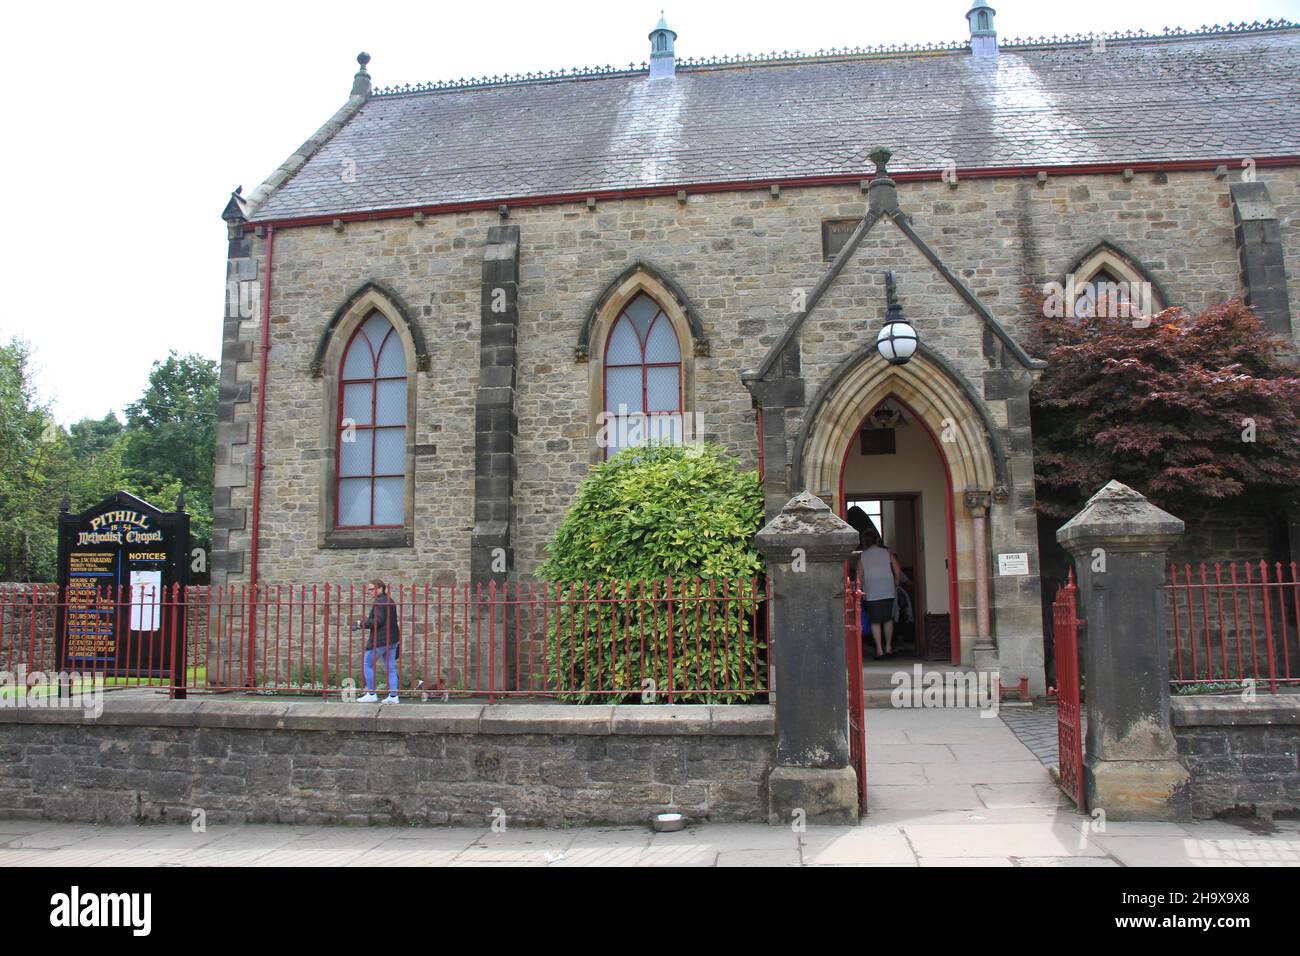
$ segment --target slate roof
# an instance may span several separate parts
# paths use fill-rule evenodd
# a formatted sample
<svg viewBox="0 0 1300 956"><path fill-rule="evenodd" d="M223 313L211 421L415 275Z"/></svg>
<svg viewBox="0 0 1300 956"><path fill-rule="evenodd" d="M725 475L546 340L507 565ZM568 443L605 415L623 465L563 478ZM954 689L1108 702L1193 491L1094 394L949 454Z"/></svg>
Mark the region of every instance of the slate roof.
<svg viewBox="0 0 1300 956"><path fill-rule="evenodd" d="M997 58L976 58L962 47L912 52L823 57L760 63L679 65L676 78L652 82L640 71L372 95L349 121L252 215L253 221L620 189L838 175L868 175L867 153L878 144L892 148L891 171L934 170L954 161L959 169L1300 155L1300 26L1275 29L1108 42L1103 53L1084 42L1004 45ZM355 176L340 175L355 161Z"/></svg>

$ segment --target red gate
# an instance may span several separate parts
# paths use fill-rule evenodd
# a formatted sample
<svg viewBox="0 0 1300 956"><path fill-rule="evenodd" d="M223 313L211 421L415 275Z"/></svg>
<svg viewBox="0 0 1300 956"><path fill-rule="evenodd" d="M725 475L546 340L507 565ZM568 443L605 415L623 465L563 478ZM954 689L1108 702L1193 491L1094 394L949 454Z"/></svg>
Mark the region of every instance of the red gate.
<svg viewBox="0 0 1300 956"><path fill-rule="evenodd" d="M1058 713L1058 758L1060 787L1075 803L1080 812L1087 812L1083 789L1080 684L1078 645L1077 591L1072 568L1066 584L1059 589L1053 604L1053 625Z"/></svg>
<svg viewBox="0 0 1300 956"><path fill-rule="evenodd" d="M865 719L861 624L862 592L855 577L846 568L845 579L845 647L848 676L849 715L848 726L851 763L857 775L860 813L867 810L866 756L865 747Z"/></svg>

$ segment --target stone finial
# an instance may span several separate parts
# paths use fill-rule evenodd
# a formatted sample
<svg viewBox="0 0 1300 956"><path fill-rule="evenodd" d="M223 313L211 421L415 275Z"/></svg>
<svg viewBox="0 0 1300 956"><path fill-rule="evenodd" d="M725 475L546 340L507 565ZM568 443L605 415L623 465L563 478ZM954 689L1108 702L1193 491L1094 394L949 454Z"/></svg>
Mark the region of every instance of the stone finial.
<svg viewBox="0 0 1300 956"><path fill-rule="evenodd" d="M230 195L222 214L222 219L232 225L241 225L247 221L247 201L242 195L242 186L238 186Z"/></svg>
<svg viewBox="0 0 1300 956"><path fill-rule="evenodd" d="M371 89L371 79L367 70L367 66L371 58L369 54L363 51L356 56L359 67L358 71L354 76L354 82L351 93L352 96L369 96Z"/></svg>
<svg viewBox="0 0 1300 956"><path fill-rule="evenodd" d="M184 489L182 488L178 493L175 504L175 512L184 512L186 509L186 501Z"/></svg>
<svg viewBox="0 0 1300 956"><path fill-rule="evenodd" d="M1145 551L1166 549L1184 532L1184 522L1150 503L1143 495L1116 480L1111 480L1088 500L1083 509L1057 531L1057 541L1070 551L1087 551L1094 547L1103 547L1117 551Z"/></svg>
<svg viewBox="0 0 1300 956"><path fill-rule="evenodd" d="M886 167L892 155L888 148L878 145L869 154L869 158L877 166L874 176L868 185L868 209L877 215L891 214L898 211L897 195L894 181L890 178Z"/></svg>
<svg viewBox="0 0 1300 956"><path fill-rule="evenodd" d="M60 504L60 512L65 513L70 512L71 504L70 496L65 493Z"/></svg>
<svg viewBox="0 0 1300 956"><path fill-rule="evenodd" d="M876 166L875 177L881 179L888 178L888 173L886 169L887 164L892 156L892 152L887 148L882 146L877 146L868 154L870 159Z"/></svg>
<svg viewBox="0 0 1300 956"><path fill-rule="evenodd" d="M757 548L764 554L788 560L792 549L801 548L810 560L845 560L858 545L860 540L857 531L831 511L821 499L807 491L802 491L789 501L775 517L757 533L754 540Z"/></svg>

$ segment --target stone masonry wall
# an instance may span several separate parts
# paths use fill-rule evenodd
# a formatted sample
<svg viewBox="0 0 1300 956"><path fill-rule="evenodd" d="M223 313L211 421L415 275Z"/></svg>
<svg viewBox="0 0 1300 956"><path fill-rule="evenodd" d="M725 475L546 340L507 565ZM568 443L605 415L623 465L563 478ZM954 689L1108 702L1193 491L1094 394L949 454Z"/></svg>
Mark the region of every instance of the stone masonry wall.
<svg viewBox="0 0 1300 956"><path fill-rule="evenodd" d="M503 222L494 211L411 218L279 230L275 237L261 576L264 582L357 579L379 571L398 583L467 580L474 485L474 398L477 384L481 266L489 228ZM866 200L854 185L784 190L778 198L757 191L691 195L684 204L670 197L511 209L507 222L520 228L516 568L524 576L536 567L589 465L590 364L574 359L580 329L605 286L635 261L651 263L678 284L699 314L711 352L696 359L696 408L705 436L723 444L744 468L756 467L755 414L738 374L759 362L790 316L794 289L810 290L825 269L820 240L822 220L863 215ZM1128 183L1117 175L962 180L955 190L936 182L899 184L899 202L919 232L1017 339L1022 339L1028 314L1022 287L1059 279L1081 253L1106 238L1131 253L1159 281L1171 303L1200 308L1240 293L1240 278L1228 185L1239 173L1173 172L1165 184L1145 172ZM334 310L368 279L382 282L409 304L430 348L430 369L417 373L416 446L415 539L411 549L320 550L317 545L321 419L325 415L324 386L308 368L319 337ZM891 224L881 224L814 314L801 343L810 396L829 368L876 329L884 312L879 271L899 268L901 301L923 337L983 389L979 328ZM223 372L231 441L218 450L218 509L223 509L216 549L248 550L254 433L243 426L254 418L257 396L255 349L231 346ZM1292 169L1260 170L1280 218L1293 301L1300 301L1300 247L1292 227L1300 189L1300 171ZM255 344L261 331L256 317L233 324L234 343ZM994 399L989 406L997 425L1023 429ZM250 253L261 277L266 241L253 239ZM247 579L247 563L228 580Z"/></svg>
<svg viewBox="0 0 1300 956"><path fill-rule="evenodd" d="M766 779L775 745L772 707L497 705L374 705L115 700L110 694L99 720L84 720L80 711L0 707L0 815L109 824L191 821L193 809L204 809L208 823L489 826L498 807L508 827L570 824L645 824L657 812L681 812L695 819L736 822L766 820Z"/></svg>
<svg viewBox="0 0 1300 956"><path fill-rule="evenodd" d="M1292 695L1262 696L1251 702L1234 697L1175 697L1172 702L1172 722L1180 756L1190 772L1192 816L1199 818L1244 814L1266 817L1300 814L1300 709Z"/></svg>

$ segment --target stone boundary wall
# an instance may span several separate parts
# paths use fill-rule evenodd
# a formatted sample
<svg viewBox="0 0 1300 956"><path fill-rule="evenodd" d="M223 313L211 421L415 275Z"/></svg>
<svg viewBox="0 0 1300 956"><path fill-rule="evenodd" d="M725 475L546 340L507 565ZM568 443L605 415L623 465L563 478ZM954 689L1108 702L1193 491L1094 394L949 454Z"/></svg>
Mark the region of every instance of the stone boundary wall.
<svg viewBox="0 0 1300 956"><path fill-rule="evenodd" d="M655 812L681 812L692 818L731 822L766 821L766 784L775 746L775 709L769 705L588 706L550 705L271 703L205 699L184 701L117 699L110 695L98 720L86 720L81 710L0 707L0 816L111 824L192 821L195 808L205 811L207 823L489 826L498 807L508 826L580 824L645 824Z"/></svg>
<svg viewBox="0 0 1300 956"><path fill-rule="evenodd" d="M1176 698L1171 701L1173 729L1180 756L1190 773L1192 815L1197 818L1244 814L1270 818L1278 814L1300 814L1300 696L1285 694L1246 701L1236 696L1203 696Z"/></svg>

